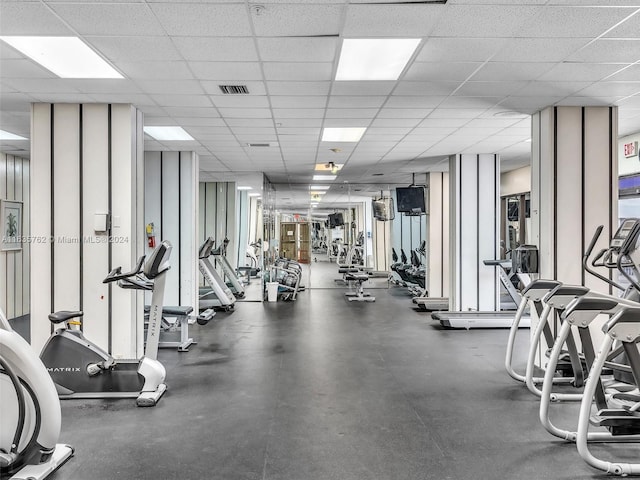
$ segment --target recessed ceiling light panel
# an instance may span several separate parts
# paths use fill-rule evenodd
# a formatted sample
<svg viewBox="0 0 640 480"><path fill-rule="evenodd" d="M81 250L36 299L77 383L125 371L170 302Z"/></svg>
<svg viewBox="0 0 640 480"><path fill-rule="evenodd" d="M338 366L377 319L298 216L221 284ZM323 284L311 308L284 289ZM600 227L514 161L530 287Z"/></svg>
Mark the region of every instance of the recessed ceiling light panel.
<svg viewBox="0 0 640 480"><path fill-rule="evenodd" d="M338 177L335 175L314 175L313 178L314 181L332 181L336 179Z"/></svg>
<svg viewBox="0 0 640 480"><path fill-rule="evenodd" d="M2 130L0 130L0 140L29 140L26 138L18 135Z"/></svg>
<svg viewBox="0 0 640 480"><path fill-rule="evenodd" d="M0 36L0 39L58 76L62 78L86 78L121 79L124 77L85 43L77 37L14 36Z"/></svg>
<svg viewBox="0 0 640 480"><path fill-rule="evenodd" d="M327 142L359 142L367 127L359 127L339 128L325 127L323 130L322 141Z"/></svg>
<svg viewBox="0 0 640 480"><path fill-rule="evenodd" d="M420 39L345 39L343 42L335 81L379 80L397 80L420 43Z"/></svg>
<svg viewBox="0 0 640 480"><path fill-rule="evenodd" d="M144 126L144 132L153 138L160 141L194 141L193 137L186 132L182 127L176 126Z"/></svg>
<svg viewBox="0 0 640 480"><path fill-rule="evenodd" d="M244 191L247 190L252 190L252 187L250 186L238 186L237 189L238 190Z"/></svg>
<svg viewBox="0 0 640 480"><path fill-rule="evenodd" d="M328 185L309 185L309 189L312 190L326 190L330 189L330 186Z"/></svg>

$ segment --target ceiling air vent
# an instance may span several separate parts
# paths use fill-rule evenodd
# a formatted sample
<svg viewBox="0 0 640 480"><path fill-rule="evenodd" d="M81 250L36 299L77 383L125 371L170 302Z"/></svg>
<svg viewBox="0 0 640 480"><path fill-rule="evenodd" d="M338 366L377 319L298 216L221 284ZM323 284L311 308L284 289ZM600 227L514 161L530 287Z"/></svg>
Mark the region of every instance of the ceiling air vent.
<svg viewBox="0 0 640 480"><path fill-rule="evenodd" d="M223 94L250 94L246 85L219 85L219 87Z"/></svg>
<svg viewBox="0 0 640 480"><path fill-rule="evenodd" d="M257 142L255 143L247 143L247 146L252 147L276 147L278 146L278 142Z"/></svg>

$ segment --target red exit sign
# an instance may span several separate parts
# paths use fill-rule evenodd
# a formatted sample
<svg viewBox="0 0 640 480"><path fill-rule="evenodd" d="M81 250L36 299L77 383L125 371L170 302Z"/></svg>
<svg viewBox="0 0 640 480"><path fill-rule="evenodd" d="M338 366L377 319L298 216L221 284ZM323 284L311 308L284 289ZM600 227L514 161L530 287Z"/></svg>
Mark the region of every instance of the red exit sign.
<svg viewBox="0 0 640 480"><path fill-rule="evenodd" d="M628 143L624 144L624 155L625 157L629 157L638 155L638 153L637 142L630 142L632 143Z"/></svg>

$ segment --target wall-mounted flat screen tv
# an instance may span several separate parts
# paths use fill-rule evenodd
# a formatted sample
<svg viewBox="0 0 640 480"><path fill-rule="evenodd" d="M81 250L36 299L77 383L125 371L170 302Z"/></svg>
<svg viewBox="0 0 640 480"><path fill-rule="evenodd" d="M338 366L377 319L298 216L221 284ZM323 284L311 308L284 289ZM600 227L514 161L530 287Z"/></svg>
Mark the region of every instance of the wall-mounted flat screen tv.
<svg viewBox="0 0 640 480"><path fill-rule="evenodd" d="M397 187L396 189L397 211L401 213L426 213L425 192L425 188L421 186L416 187Z"/></svg>
<svg viewBox="0 0 640 480"><path fill-rule="evenodd" d="M373 214L374 218L379 221L389 221L395 219L395 212L393 199L389 197L378 199L372 199Z"/></svg>

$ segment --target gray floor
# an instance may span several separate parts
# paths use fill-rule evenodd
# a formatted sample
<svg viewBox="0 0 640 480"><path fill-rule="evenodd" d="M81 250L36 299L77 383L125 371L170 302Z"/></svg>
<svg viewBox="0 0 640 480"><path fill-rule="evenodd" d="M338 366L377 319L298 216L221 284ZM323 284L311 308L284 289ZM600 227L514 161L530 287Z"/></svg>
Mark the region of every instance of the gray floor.
<svg viewBox="0 0 640 480"><path fill-rule="evenodd" d="M62 440L76 447L76 455L51 478L56 480L145 479L392 480L415 479L580 479L605 477L586 466L570 444L552 440L537 423L537 400L508 377L502 366L507 330L448 331L437 328L426 314L414 311L407 296L398 289L376 291L377 302L349 304L339 289L303 291L296 303L242 303L230 314L218 314L216 323L193 329L200 343L186 353L164 350L159 353L168 370L168 392L156 408L136 408L133 401L64 401ZM560 421L572 423L576 405L558 407Z"/></svg>

